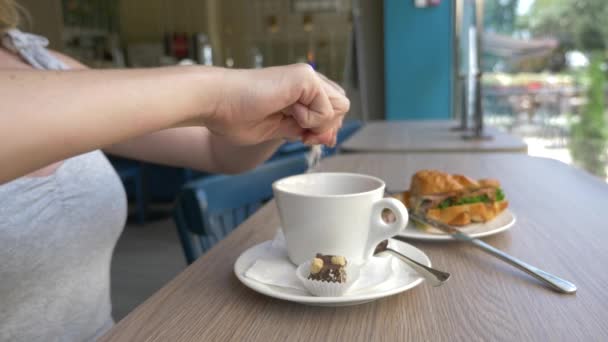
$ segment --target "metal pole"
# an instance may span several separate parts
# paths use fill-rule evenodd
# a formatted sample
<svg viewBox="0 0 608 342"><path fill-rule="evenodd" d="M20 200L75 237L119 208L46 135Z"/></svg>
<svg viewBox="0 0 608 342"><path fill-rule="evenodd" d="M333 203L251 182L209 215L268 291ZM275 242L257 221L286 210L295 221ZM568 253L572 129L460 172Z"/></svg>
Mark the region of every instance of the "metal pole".
<svg viewBox="0 0 608 342"><path fill-rule="evenodd" d="M471 71L475 72L474 88L473 101L473 115L474 125L472 135L467 135L463 136L464 139L483 140L492 139L492 137L483 134L483 117L482 94L482 84L481 84L483 73L482 59L483 47L482 43L483 39L483 15L484 5L483 0L475 0L475 49L473 58L476 65L474 70Z"/></svg>
<svg viewBox="0 0 608 342"><path fill-rule="evenodd" d="M482 58L483 48L482 44L484 7L484 0L476 0L475 6L476 26L476 44L477 46L476 51L477 67L475 96L474 118L475 122L474 135L477 138L481 138L483 133L483 119L482 96L481 82L483 73Z"/></svg>
<svg viewBox="0 0 608 342"><path fill-rule="evenodd" d="M459 117L460 121L460 125L453 128L453 130L466 130L468 125L466 105L465 76L462 64L461 51L463 24L463 2L466 0L455 0L453 13L454 23L453 50L454 81L453 84L454 95L453 104L453 110L456 117Z"/></svg>

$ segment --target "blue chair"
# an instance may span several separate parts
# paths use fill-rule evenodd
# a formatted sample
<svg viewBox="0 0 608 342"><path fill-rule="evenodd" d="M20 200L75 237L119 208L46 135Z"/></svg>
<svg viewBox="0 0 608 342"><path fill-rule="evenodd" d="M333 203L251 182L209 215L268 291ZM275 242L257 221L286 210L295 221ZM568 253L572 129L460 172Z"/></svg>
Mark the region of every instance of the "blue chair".
<svg viewBox="0 0 608 342"><path fill-rule="evenodd" d="M186 169L182 168L150 163L141 163L146 176L146 182L148 186L147 191L147 198L150 203L172 203L175 199L183 185L189 180L190 175Z"/></svg>
<svg viewBox="0 0 608 342"><path fill-rule="evenodd" d="M182 189L177 199L173 212L173 216L188 265L226 236L235 228L258 209L273 196L271 185L274 181L284 177L305 172L307 168L305 153L300 153L263 164L254 170L238 175L213 175L187 183Z"/></svg>

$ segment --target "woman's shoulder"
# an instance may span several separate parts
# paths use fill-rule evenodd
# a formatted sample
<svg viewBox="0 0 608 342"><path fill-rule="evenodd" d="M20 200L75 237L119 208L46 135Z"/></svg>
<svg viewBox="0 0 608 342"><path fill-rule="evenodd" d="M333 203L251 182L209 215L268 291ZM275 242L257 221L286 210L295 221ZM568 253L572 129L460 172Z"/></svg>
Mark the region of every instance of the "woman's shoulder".
<svg viewBox="0 0 608 342"><path fill-rule="evenodd" d="M0 68L5 69L31 69L31 66L25 62L15 54L5 49L0 46Z"/></svg>

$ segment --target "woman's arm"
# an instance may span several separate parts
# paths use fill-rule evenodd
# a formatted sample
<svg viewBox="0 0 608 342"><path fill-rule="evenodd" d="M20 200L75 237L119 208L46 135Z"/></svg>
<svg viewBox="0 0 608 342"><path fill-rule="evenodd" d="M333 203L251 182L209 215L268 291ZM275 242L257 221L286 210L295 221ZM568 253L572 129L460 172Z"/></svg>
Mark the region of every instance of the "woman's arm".
<svg viewBox="0 0 608 342"><path fill-rule="evenodd" d="M238 173L253 168L269 158L283 141L283 139L275 139L254 145L244 146L238 146L226 141L221 137L211 133L204 127L179 127L181 128L168 129L138 137L104 148L106 152L128 158L180 167L185 167L215 173Z"/></svg>
<svg viewBox="0 0 608 342"><path fill-rule="evenodd" d="M127 158L179 167L185 167L215 173L236 173L246 171L267 160L282 143L284 139L277 139L250 146L236 146L227 142L219 136L212 134L205 127L179 127L155 132L136 137L104 148L104 152ZM58 58L68 65L73 70L83 70L88 68L79 62L65 55L55 52L51 52Z"/></svg>
<svg viewBox="0 0 608 342"><path fill-rule="evenodd" d="M304 64L257 70L231 70L203 67L177 67L139 70L83 71L52 72L9 70L0 71L0 92L3 97L0 115L0 163L0 183L8 181L56 161L164 129L188 126L204 126L231 145L255 145L285 137L301 137L308 143L331 144L348 104L345 97L329 98L323 80Z"/></svg>
<svg viewBox="0 0 608 342"><path fill-rule="evenodd" d="M134 138L103 149L109 153L125 157L158 163L191 168L216 173L236 173L245 171L268 159L280 145L284 139L275 139L252 145L239 145L232 143L230 139L211 133L207 128L193 127L185 127L157 132ZM343 117L349 108L349 103L345 96L342 88L322 75L317 75L321 80L321 87L327 95L333 109L335 117L332 122L331 139L324 142L331 146L335 145L336 133L342 122ZM301 127L295 126L292 136L302 136L305 132ZM254 89L253 83L240 82ZM265 101L272 102L277 100L270 98ZM241 90L239 94L244 94L248 90ZM245 106L244 111L248 111L249 107ZM231 98L230 94L223 98ZM277 91L278 95L282 91Z"/></svg>
<svg viewBox="0 0 608 342"><path fill-rule="evenodd" d="M86 71L53 72L41 71L0 71L0 93L2 97L2 108L0 114L0 159L2 166L0 170L0 184L57 161L137 136L167 128L189 125L214 112L219 94L211 85L218 83L221 78L221 70L210 68L192 68L177 67L154 70ZM207 92L199 91L207 85Z"/></svg>
<svg viewBox="0 0 608 342"><path fill-rule="evenodd" d="M125 157L158 163L191 168L216 173L236 173L245 171L268 159L280 145L284 139L275 139L252 145L238 145L231 143L230 139L211 133L207 128L193 127L184 127L152 133L113 145L104 149L107 152ZM317 75L321 78L322 87L331 102L335 117L330 139L324 142L333 147L336 142L336 133L342 123L343 116L349 110L349 102L344 96L344 90L336 84L321 75ZM292 136L302 136L305 132L301 127L295 126Z"/></svg>

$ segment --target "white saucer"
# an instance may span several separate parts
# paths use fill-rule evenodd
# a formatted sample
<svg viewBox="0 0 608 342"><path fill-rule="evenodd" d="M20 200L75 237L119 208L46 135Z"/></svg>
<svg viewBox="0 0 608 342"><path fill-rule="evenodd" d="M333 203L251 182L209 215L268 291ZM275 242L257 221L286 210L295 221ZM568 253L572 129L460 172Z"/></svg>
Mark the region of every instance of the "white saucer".
<svg viewBox="0 0 608 342"><path fill-rule="evenodd" d="M514 214L507 208L505 211L489 222L483 223L473 224L460 228L463 232L468 234L472 237L477 238L493 235L507 230L515 224L516 218ZM399 236L401 237L419 240L446 241L450 241L454 239L450 236L434 229L431 231L425 231L414 226L414 222L410 221L404 230Z"/></svg>
<svg viewBox="0 0 608 342"><path fill-rule="evenodd" d="M264 284L246 277L245 273L254 262L267 253L273 241L267 241L250 248L241 254L234 265L234 271L238 279L246 286L257 292L271 297L304 304L318 306L345 306L361 304L392 295L408 290L420 284L424 279L418 275L408 266L402 262L393 262L393 275L385 282L375 287L358 291L354 293L339 297L319 297L313 296L303 291ZM397 240L391 240L389 246L427 266L431 266L430 260L425 253L411 245Z"/></svg>

